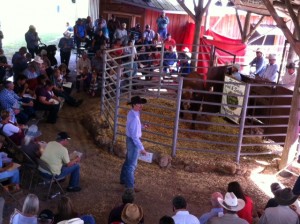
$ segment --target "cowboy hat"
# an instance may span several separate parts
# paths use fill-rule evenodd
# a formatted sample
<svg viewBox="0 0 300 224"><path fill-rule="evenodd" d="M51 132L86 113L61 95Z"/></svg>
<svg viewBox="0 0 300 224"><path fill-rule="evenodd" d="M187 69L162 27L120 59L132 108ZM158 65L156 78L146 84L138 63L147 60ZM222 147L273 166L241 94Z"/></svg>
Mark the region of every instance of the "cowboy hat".
<svg viewBox="0 0 300 224"><path fill-rule="evenodd" d="M218 200L219 204L224 208L227 210L236 212L239 211L244 208L245 204L245 201L241 199L238 199L233 192L227 192L225 195L224 199L223 199L219 197Z"/></svg>
<svg viewBox="0 0 300 224"><path fill-rule="evenodd" d="M266 58L271 59L276 59L276 55L274 54L268 54L270 55Z"/></svg>
<svg viewBox="0 0 300 224"><path fill-rule="evenodd" d="M33 61L38 62L36 63L42 64L43 62L43 61L40 56L37 55L37 57L36 55Z"/></svg>
<svg viewBox="0 0 300 224"><path fill-rule="evenodd" d="M298 196L293 194L291 188L283 188L285 189L277 190L275 193L275 199L278 204L281 205L287 206L292 204L297 200Z"/></svg>
<svg viewBox="0 0 300 224"><path fill-rule="evenodd" d="M257 48L256 52L257 54L257 52L262 53L261 49L259 48Z"/></svg>
<svg viewBox="0 0 300 224"><path fill-rule="evenodd" d="M121 217L122 221L126 223L127 224L138 224L141 220L143 217L143 211L141 207L135 204L127 203L123 209L122 212Z"/></svg>
<svg viewBox="0 0 300 224"><path fill-rule="evenodd" d="M41 131L39 131L37 126L33 124L33 125L30 126L27 131L25 135L29 137L36 138L42 135Z"/></svg>
<svg viewBox="0 0 300 224"><path fill-rule="evenodd" d="M142 104L146 104L147 102L148 101L144 98L139 97L141 96L136 96L132 97L130 102L127 102L127 105Z"/></svg>
<svg viewBox="0 0 300 224"><path fill-rule="evenodd" d="M238 64L233 64L232 67L236 68L239 72L240 70L240 65Z"/></svg>

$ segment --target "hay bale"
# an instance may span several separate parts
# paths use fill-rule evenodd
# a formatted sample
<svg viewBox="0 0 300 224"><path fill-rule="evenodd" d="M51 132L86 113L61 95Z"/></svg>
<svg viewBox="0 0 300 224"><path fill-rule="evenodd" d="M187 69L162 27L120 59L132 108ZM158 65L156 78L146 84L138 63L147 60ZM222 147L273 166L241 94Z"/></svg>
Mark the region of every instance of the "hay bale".
<svg viewBox="0 0 300 224"><path fill-rule="evenodd" d="M237 165L234 163L227 162L223 161L220 162L216 164L215 165L215 169L213 169L217 172L222 173L220 174L232 175L236 174L237 170Z"/></svg>
<svg viewBox="0 0 300 224"><path fill-rule="evenodd" d="M127 149L126 148L124 144L120 144L118 143L113 146L113 151L115 155L121 158L125 158L126 156Z"/></svg>

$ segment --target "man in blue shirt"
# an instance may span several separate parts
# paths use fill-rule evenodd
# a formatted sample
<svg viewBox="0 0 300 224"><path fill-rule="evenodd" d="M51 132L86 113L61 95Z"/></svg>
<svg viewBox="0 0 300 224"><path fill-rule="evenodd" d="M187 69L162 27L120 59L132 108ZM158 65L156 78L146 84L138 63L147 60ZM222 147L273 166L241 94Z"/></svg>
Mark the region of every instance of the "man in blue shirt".
<svg viewBox="0 0 300 224"><path fill-rule="evenodd" d="M211 218L216 217L220 217L224 215L223 213L223 209L221 205L219 204L218 199L219 198L223 199L223 195L219 192L214 192L213 194L212 192L211 199L212 209L208 212L203 214L199 219L200 223L202 224L206 224Z"/></svg>
<svg viewBox="0 0 300 224"><path fill-rule="evenodd" d="M167 38L167 27L169 23L169 19L166 15L164 11L161 16L157 18L156 22L158 27L158 31L156 32L158 32L160 36L163 40Z"/></svg>
<svg viewBox="0 0 300 224"><path fill-rule="evenodd" d="M138 157L140 153L144 155L147 153L140 139L142 135L142 130L142 125L140 119L140 112L143 108L143 104L147 103L147 100L138 96L134 96L127 104L132 106L132 109L128 112L127 116L126 129L126 145L127 149L126 158L124 163L122 167L120 178L120 183L125 185L126 188L134 189L136 192L140 191L136 188L134 188L134 175L137 165ZM144 125L143 127L147 129L147 125Z"/></svg>
<svg viewBox="0 0 300 224"><path fill-rule="evenodd" d="M264 60L262 51L258 48L256 51L256 57L250 62L250 66L255 66L256 69L254 74L256 75L254 76L261 76L261 75L263 72L265 68L265 60Z"/></svg>
<svg viewBox="0 0 300 224"><path fill-rule="evenodd" d="M278 65L276 63L276 56L274 54L270 54L268 58L269 59L269 63L264 71L261 76L262 78L268 80L268 81L277 83L278 81Z"/></svg>

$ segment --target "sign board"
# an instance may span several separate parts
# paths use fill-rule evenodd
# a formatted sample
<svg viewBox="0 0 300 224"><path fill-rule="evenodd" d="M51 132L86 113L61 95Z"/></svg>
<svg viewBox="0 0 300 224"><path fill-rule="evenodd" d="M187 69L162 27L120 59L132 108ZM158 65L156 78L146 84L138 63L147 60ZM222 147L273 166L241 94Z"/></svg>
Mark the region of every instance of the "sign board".
<svg viewBox="0 0 300 224"><path fill-rule="evenodd" d="M223 93L228 94L233 94L242 95L240 96L233 96L223 95L222 98L222 104L229 104L228 105L223 105L221 108L221 114L229 115L226 117L236 123L239 123L240 118L238 117L233 117L230 115L235 115L240 116L242 111L242 107L236 107L233 105L237 105L242 106L243 104L244 95L245 91L245 85L241 85L243 82L237 80L228 76L225 76L224 80ZM236 83L238 84L233 84Z"/></svg>

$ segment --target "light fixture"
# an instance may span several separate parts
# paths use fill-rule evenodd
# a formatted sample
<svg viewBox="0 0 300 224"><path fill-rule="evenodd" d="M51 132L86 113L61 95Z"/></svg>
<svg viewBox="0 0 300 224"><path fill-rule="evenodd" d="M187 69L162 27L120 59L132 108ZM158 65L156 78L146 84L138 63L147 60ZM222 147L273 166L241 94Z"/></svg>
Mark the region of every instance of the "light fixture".
<svg viewBox="0 0 300 224"><path fill-rule="evenodd" d="M222 6L222 4L221 0L219 0L214 4L217 6Z"/></svg>
<svg viewBox="0 0 300 224"><path fill-rule="evenodd" d="M229 0L226 6L228 7L232 7L235 6L233 2L231 1L233 0Z"/></svg>

